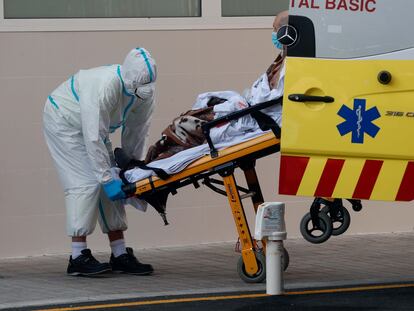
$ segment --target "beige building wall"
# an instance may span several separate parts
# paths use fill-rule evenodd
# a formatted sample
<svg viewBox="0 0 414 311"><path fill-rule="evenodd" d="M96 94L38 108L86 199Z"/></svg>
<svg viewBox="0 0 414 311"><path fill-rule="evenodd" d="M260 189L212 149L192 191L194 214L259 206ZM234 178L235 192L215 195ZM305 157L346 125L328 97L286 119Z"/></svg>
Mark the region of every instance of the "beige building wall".
<svg viewBox="0 0 414 311"><path fill-rule="evenodd" d="M78 69L107 64L122 62L124 55L133 47L142 46L150 50L158 62L159 76L157 84L156 109L151 129L150 142L157 140L162 129L179 113L190 109L198 93L216 90L235 90L240 92L251 84L267 67L276 55L271 43L270 29L240 29L234 30L126 31L94 32L0 32L0 149L0 258L70 252L70 241L65 235L65 215L63 193L42 135L42 113L44 104L49 92ZM168 209L169 226L163 226L161 219L151 207L146 213L128 208L129 229L126 234L128 244L136 248L146 248L236 240L237 236L227 199L204 187L197 189L188 186L169 198ZM380 232L412 231L414 221L414 210L411 203L364 202L364 208L359 214L351 211L352 221L348 234ZM274 155L257 162L258 172L266 201L283 201L287 203L286 220L289 237L299 237L299 221L308 210L312 199L277 195L279 155ZM105 239L98 226L89 240L89 246L94 250L109 250ZM246 200L244 204L253 231L254 224L251 203ZM334 237L327 243L334 243ZM238 178L243 185L241 174Z"/></svg>

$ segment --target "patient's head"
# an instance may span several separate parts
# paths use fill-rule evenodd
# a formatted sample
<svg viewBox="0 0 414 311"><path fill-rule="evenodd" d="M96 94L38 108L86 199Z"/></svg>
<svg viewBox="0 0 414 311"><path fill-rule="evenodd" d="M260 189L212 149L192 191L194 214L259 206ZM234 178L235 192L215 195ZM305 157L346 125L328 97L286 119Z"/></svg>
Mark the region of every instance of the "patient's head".
<svg viewBox="0 0 414 311"><path fill-rule="evenodd" d="M273 24L272 41L275 47L280 50L283 55L286 55L287 50L286 46L283 46L277 39L277 35L276 35L281 26L288 24L289 20L289 11L285 10L287 11L283 11L276 15Z"/></svg>
<svg viewBox="0 0 414 311"><path fill-rule="evenodd" d="M277 32L282 25L284 25L288 24L289 16L289 11L287 10L285 11L283 11L276 15L273 24L273 31L276 32Z"/></svg>

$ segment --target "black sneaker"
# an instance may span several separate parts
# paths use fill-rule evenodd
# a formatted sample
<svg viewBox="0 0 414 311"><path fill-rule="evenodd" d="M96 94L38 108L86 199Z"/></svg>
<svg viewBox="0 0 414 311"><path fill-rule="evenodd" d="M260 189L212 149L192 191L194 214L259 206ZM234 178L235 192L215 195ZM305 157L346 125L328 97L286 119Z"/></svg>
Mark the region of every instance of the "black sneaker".
<svg viewBox="0 0 414 311"><path fill-rule="evenodd" d="M113 272L125 273L129 274L140 275L149 275L154 271L152 266L150 264L146 264L140 263L133 253L133 249L129 247L126 248L127 253L116 257L111 253L110 263Z"/></svg>
<svg viewBox="0 0 414 311"><path fill-rule="evenodd" d="M92 275L100 274L111 270L111 266L107 263L101 263L93 257L90 249L85 249L81 251L81 255L74 259L73 260L71 255L69 259L69 264L67 270L67 274L72 276L83 275L87 276Z"/></svg>

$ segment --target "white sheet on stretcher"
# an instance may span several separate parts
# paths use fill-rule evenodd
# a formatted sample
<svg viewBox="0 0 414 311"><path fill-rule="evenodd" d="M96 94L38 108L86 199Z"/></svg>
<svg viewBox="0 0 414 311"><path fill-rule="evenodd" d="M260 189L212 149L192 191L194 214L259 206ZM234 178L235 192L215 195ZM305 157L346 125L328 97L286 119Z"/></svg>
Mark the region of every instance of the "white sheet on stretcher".
<svg viewBox="0 0 414 311"><path fill-rule="evenodd" d="M167 173L171 175L179 172L185 169L191 163L205 155L209 154L210 150L208 144L204 144L199 146L184 150L168 158L156 161L151 162L148 166L163 169ZM234 145L252 138L262 135L264 131L259 130L234 137L234 139L223 143L215 144L215 147L219 150L229 146ZM125 171L125 178L130 182L136 182L155 174L150 170L144 170L137 168Z"/></svg>
<svg viewBox="0 0 414 311"><path fill-rule="evenodd" d="M205 107L209 99L213 96L228 99L224 103L214 106L215 118L223 116L235 111L243 109L251 105L279 98L283 95L284 67L280 79L276 89L270 90L268 82L267 75L263 74L252 86L244 97L234 91L212 92L206 93L199 95L192 109L199 109ZM245 116L237 120L232 121L220 127L210 129L210 135L215 147L219 150L248 140L264 134L260 129L256 121L250 116ZM165 159L151 162L148 166L162 169L169 174L175 174L183 170L190 164L196 160L211 152L207 143L199 146L187 149ZM125 177L129 182L133 183L155 174L153 171L136 168L125 172ZM281 126L281 115L282 109L281 105L276 105L263 110L261 110L269 115ZM125 203L131 205L140 210L145 211L147 206L146 202L135 198L129 198Z"/></svg>

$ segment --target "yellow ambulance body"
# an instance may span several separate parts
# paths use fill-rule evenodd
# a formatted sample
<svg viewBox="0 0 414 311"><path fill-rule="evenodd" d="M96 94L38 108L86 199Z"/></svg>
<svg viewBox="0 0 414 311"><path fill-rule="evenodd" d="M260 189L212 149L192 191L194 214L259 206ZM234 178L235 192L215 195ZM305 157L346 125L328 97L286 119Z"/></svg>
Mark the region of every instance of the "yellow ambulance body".
<svg viewBox="0 0 414 311"><path fill-rule="evenodd" d="M290 1L289 24L285 30L284 44L288 45L284 94L281 148L281 167L278 193L284 194L323 197L397 201L410 201L414 199L414 138L414 84L414 21L410 16L414 9L414 1L410 0L322 0Z"/></svg>

